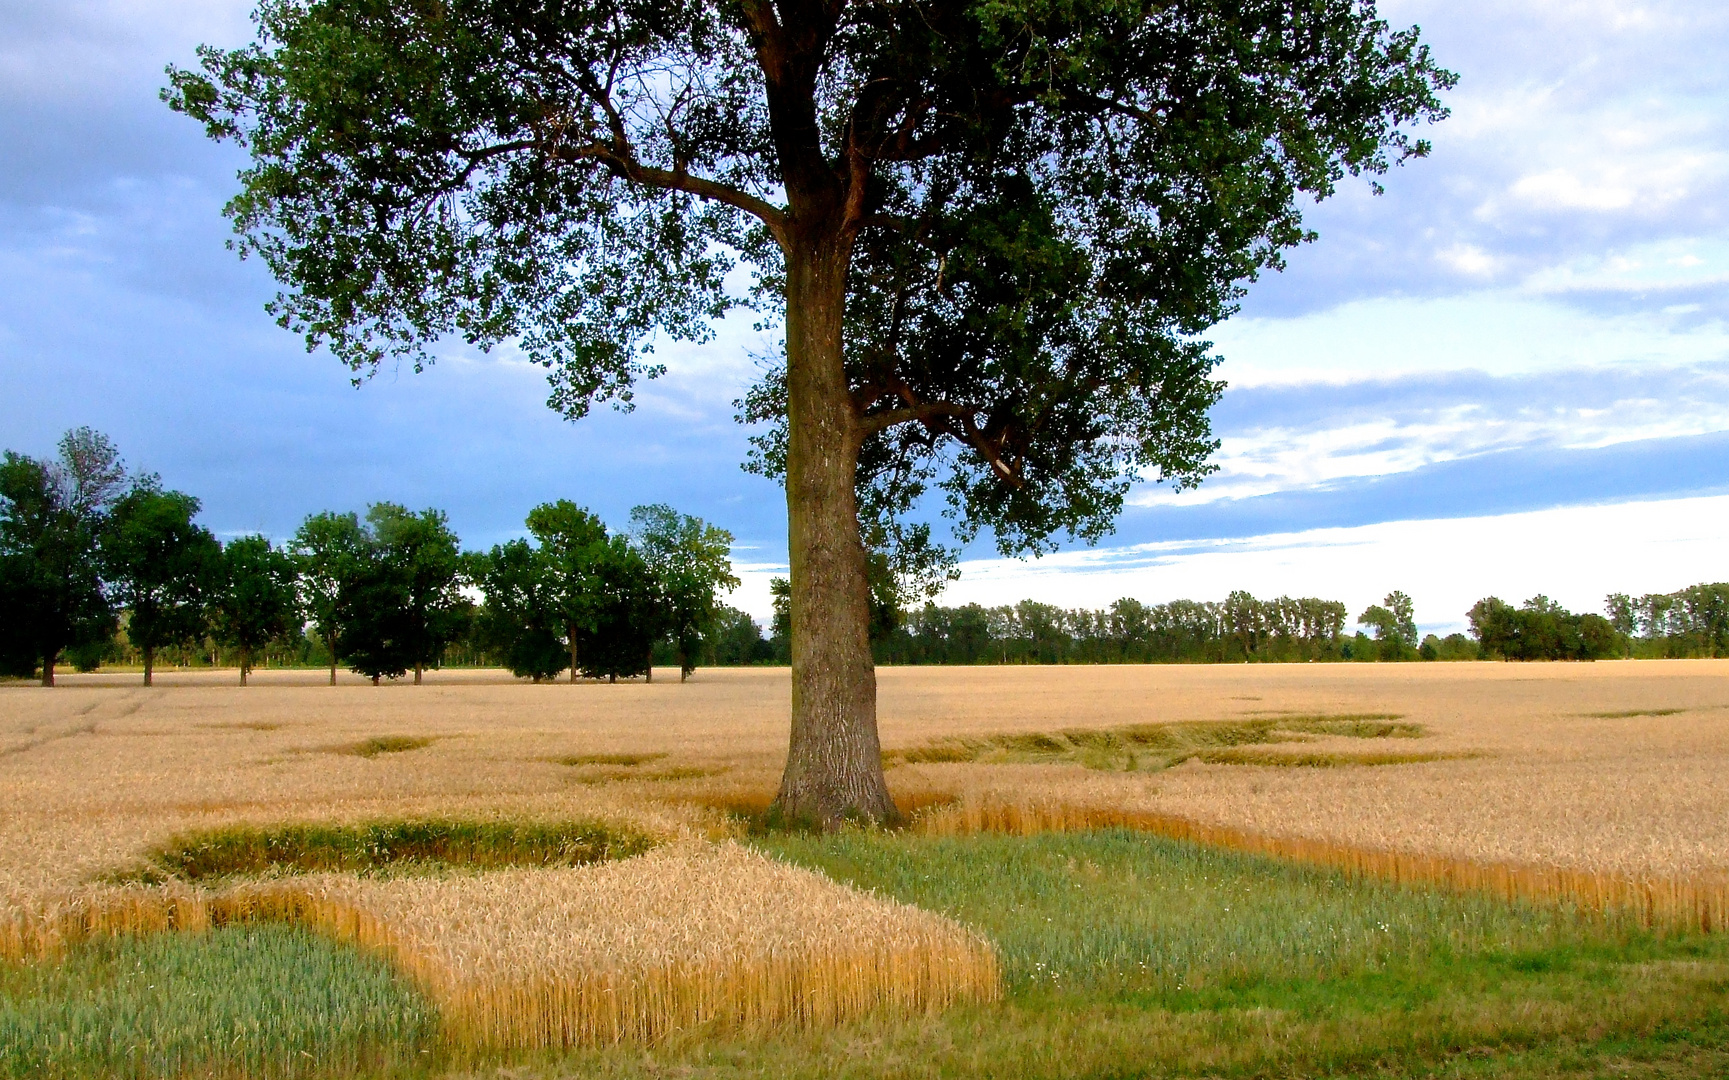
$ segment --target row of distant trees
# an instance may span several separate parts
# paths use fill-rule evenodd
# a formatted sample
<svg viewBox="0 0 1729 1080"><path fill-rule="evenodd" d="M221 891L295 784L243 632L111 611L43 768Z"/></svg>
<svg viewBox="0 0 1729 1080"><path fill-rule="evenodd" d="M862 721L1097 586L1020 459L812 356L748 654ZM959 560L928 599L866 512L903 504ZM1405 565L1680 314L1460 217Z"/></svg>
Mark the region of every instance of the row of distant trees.
<svg viewBox="0 0 1729 1080"><path fill-rule="evenodd" d="M676 664L686 677L699 664L787 663L790 651L790 592L783 578L770 583L776 611L767 638L750 615L720 603L720 594L738 585L729 561L730 533L663 505L637 507L621 533L569 500L539 505L526 518L528 538L465 553L442 512L379 503L365 513L316 513L281 547L258 535L221 542L195 521L200 503L148 474L130 474L106 436L80 428L65 435L53 461L7 452L0 462L0 673L52 678L63 659L87 671L105 658L137 659L149 684L158 658L227 652L246 678L257 658L328 663L332 683L343 665L376 681L421 672L451 659L500 665L533 680L651 676L654 664ZM1127 597L1102 610L1063 608L1027 600L1012 606L901 607L887 561L872 561L872 648L879 664L941 664L1361 661L1729 656L1729 584L1697 585L1672 594L1610 595L1603 615L1573 613L1541 595L1516 606L1488 596L1467 612L1471 634L1418 637L1412 599L1398 590L1356 616L1359 632L1344 633L1349 611L1340 601L1231 593L1223 601L1146 604Z"/></svg>
<svg viewBox="0 0 1729 1080"><path fill-rule="evenodd" d="M93 430L79 429L66 434L53 461L7 452L0 462L0 673L34 675L50 686L63 658L86 670L105 658L127 653L141 661L148 686L159 654L228 649L240 668L243 685L257 657L271 652L306 662L316 653L329 664L332 683L340 664L378 681L439 665L453 649L472 659L495 662L539 682L567 671L600 678L651 674L657 650L671 657L685 675L715 649L705 641L730 615L735 636L738 614L719 604L719 594L738 585L728 561L732 535L661 504L635 508L628 532L612 533L598 517L566 500L539 506L526 519L531 538L465 553L442 512L378 503L366 512L312 514L284 546L256 534L221 542L197 522L198 499L163 487L156 475L128 473L113 442Z"/></svg>
<svg viewBox="0 0 1729 1080"><path fill-rule="evenodd" d="M1151 605L1126 597L1103 609L1071 609L1030 601L1000 607L926 605L885 620L879 610L873 624L873 646L878 662L900 664L1206 663L1332 661L1592 660L1620 656L1729 656L1729 585L1706 585L1663 596L1608 598L1609 616L1572 613L1541 594L1516 606L1488 596L1467 612L1470 633L1419 636L1411 596L1397 590L1355 616L1360 630L1344 633L1349 611L1343 603L1315 598L1260 598L1238 590L1217 602L1180 601ZM767 652L784 663L789 616L778 589L776 616Z"/></svg>

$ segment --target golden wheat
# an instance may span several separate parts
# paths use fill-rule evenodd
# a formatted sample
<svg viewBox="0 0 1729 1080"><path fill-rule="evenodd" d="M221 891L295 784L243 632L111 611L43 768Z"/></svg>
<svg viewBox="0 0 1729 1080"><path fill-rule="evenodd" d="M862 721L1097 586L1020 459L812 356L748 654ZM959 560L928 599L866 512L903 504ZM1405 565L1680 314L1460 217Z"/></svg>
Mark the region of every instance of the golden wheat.
<svg viewBox="0 0 1729 1080"><path fill-rule="evenodd" d="M1376 751L1363 740L1310 734L1301 745L1267 747L1270 765L1192 762L1152 775L1109 774L1071 764L918 763L893 769L892 788L906 809L935 804L1082 807L1094 822L1184 822L1196 839L1262 844L1252 850L1520 895L1645 907L1652 920L1722 924L1715 885L1729 870L1729 661L1547 665L1490 664L890 669L879 671L882 741L891 753L940 741L1167 723L1395 714L1428 734L1377 751L1444 759L1367 768L1292 768L1310 756ZM532 686L487 672L431 672L426 686L322 686L319 673L260 672L249 689L226 685L228 674L161 675L154 690L133 686L136 676L68 676L61 688L0 687L0 911L9 953L89 924L190 925L213 909L181 899L82 890L81 882L125 868L172 833L233 824L441 817L600 821L664 839L720 835L726 824L714 804L760 809L773 791L785 750L790 687L785 669L702 671L689 683ZM332 751L359 746L408 746L406 739L431 742L369 757Z"/></svg>
<svg viewBox="0 0 1729 1080"><path fill-rule="evenodd" d="M0 953L14 958L47 954L89 937L183 930L242 920L292 921L382 952L413 977L439 1005L448 1037L458 1045L520 1047L568 1046L655 1039L671 1031L705 1024L732 1027L833 1024L874 1011L936 1011L960 999L994 999L1001 983L995 953L981 937L938 915L852 889L731 844L683 841L619 863L555 870L518 870L389 881L325 874L240 885L216 892L184 887L93 887L0 921Z"/></svg>

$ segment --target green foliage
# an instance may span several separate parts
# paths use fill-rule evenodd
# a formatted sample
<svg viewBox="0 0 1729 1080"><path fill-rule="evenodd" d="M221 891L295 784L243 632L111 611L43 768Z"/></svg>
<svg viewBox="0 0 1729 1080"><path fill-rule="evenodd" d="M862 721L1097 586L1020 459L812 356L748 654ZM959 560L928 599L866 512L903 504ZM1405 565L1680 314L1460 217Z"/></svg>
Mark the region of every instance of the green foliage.
<svg viewBox="0 0 1729 1080"><path fill-rule="evenodd" d="M582 633L595 633L603 611L606 583L603 568L610 558L609 533L598 517L567 499L534 507L525 522L539 545L540 556L547 562L568 654L568 665L574 669L578 667Z"/></svg>
<svg viewBox="0 0 1729 1080"><path fill-rule="evenodd" d="M126 634L130 643L145 653L147 674L153 652L205 636L209 608L222 576L221 547L210 532L192 521L201 507L198 499L177 491L163 491L152 478L145 478L115 502L101 540L102 561L113 598L127 611Z"/></svg>
<svg viewBox="0 0 1729 1080"><path fill-rule="evenodd" d="M563 611L559 602L561 589L556 566L546 547L534 548L521 539L494 547L490 555L477 561L470 573L485 595L486 603L479 615L477 629L481 643L518 677L531 677L535 683L554 678L569 665L570 657L566 639L560 634L564 627Z"/></svg>
<svg viewBox="0 0 1729 1080"><path fill-rule="evenodd" d="M773 646L765 639L755 619L747 613L720 603L704 637L705 662L712 665L737 666L771 662L774 657Z"/></svg>
<svg viewBox="0 0 1729 1080"><path fill-rule="evenodd" d="M643 853L653 845L647 838L591 822L518 823L503 821L416 820L374 822L350 825L233 826L178 835L147 854L150 870L139 876L167 876L187 881L289 873L343 872L372 874L445 872L454 868L493 868L507 866L569 866L626 858Z"/></svg>
<svg viewBox="0 0 1729 1080"><path fill-rule="evenodd" d="M126 474L118 452L107 438L86 427L67 432L60 442L57 460L42 462L7 450L0 462L0 674L30 676L40 665L49 679L56 661L66 650L76 650L80 657L97 656L115 630L115 613L101 579L97 545L108 514Z"/></svg>
<svg viewBox="0 0 1729 1080"><path fill-rule="evenodd" d="M380 562L398 592L399 643L406 665L418 669L438 663L445 645L459 636L465 628L471 605L461 592L463 565L458 539L448 526L445 513L431 508L416 514L389 502L372 505L366 514Z"/></svg>
<svg viewBox="0 0 1729 1080"><path fill-rule="evenodd" d="M217 641L239 649L242 677L249 673L254 655L274 639L297 632L301 624L295 563L291 556L277 549L262 535L232 539L222 551L221 570L212 601L212 625Z"/></svg>
<svg viewBox="0 0 1729 1080"><path fill-rule="evenodd" d="M1335 873L1128 831L1114 830L1017 838L997 836L942 838L850 832L837 835L776 835L752 841L781 857L821 870L842 881L949 915L984 932L997 945L1011 989L1020 995L1046 990L1113 999L1131 993L1188 991L1341 976L1487 951L1527 952L1590 940L1592 928L1565 911L1348 879Z"/></svg>
<svg viewBox="0 0 1729 1080"><path fill-rule="evenodd" d="M1433 661L1455 661L1476 660L1481 658L1481 651L1477 642L1461 633L1453 633L1442 639L1431 633L1425 637L1419 650L1422 659Z"/></svg>
<svg viewBox="0 0 1729 1080"><path fill-rule="evenodd" d="M589 623L577 629L579 668L588 677L615 679L643 674L651 668L653 644L664 635L666 614L661 605L660 589L652 568L625 535L615 535L598 548L594 566L595 595Z"/></svg>
<svg viewBox="0 0 1729 1080"><path fill-rule="evenodd" d="M701 655L704 635L716 618L721 590L732 590L740 584L731 567L732 534L690 515L681 515L665 504L635 507L631 513L631 534L657 582L664 634L671 637L679 657L681 676L688 677Z"/></svg>
<svg viewBox="0 0 1729 1080"><path fill-rule="evenodd" d="M1129 772L1162 770L1192 759L1221 764L1270 764L1311 767L1354 763L1391 764L1431 758L1422 754L1283 755L1279 758L1260 751L1246 755L1232 753L1239 748L1302 741L1315 734L1365 739L1420 739L1425 733L1420 724L1400 723L1398 714L1339 714L1335 715L1284 716L1261 719L1135 725L1121 728L1022 733L945 739L885 755L885 764L980 762L993 763L1072 762L1094 770Z"/></svg>
<svg viewBox="0 0 1729 1080"><path fill-rule="evenodd" d="M353 512L343 514L327 512L308 516L287 546L296 562L302 607L323 643L333 671L341 655L341 622L348 605L344 592L357 576L370 539Z"/></svg>
<svg viewBox="0 0 1729 1080"><path fill-rule="evenodd" d="M1484 655L1511 660L1593 660L1611 657L1623 653L1623 643L1608 620L1598 615L1575 615L1540 594L1516 608L1494 597L1488 597L1474 605L1468 615L1472 631Z"/></svg>
<svg viewBox="0 0 1729 1080"><path fill-rule="evenodd" d="M1412 600L1407 594L1396 590L1384 598L1384 605L1371 605L1356 619L1359 623L1373 628L1378 646L1379 659L1392 661L1416 659L1419 647Z"/></svg>
<svg viewBox="0 0 1729 1080"><path fill-rule="evenodd" d="M950 609L931 604L905 615L904 622L875 646L879 663L1079 663L1212 662L1341 659L1341 632L1347 611L1341 603L1310 598L1259 600L1245 591L1235 591L1223 602L1176 601L1152 606L1130 598L1119 599L1108 610L1065 609L1032 601L988 609L975 604Z"/></svg>
<svg viewBox="0 0 1729 1080"><path fill-rule="evenodd" d="M1393 31L1359 0L1217 9L1205 4L835 4L789 8L673 2L597 8L471 0L424 7L346 0L266 0L257 10L258 42L236 50L201 48L199 71L171 69L164 99L252 157L229 211L244 251L259 255L284 287L273 308L282 322L365 373L392 355L425 363L429 343L454 334L485 349L511 339L552 372L552 406L575 418L600 399L628 403L634 379L659 372L649 353L655 338L701 339L738 298L724 284L735 255L755 270L758 303L777 307L790 279L783 256L843 256L847 383L831 393L859 404L866 438L858 475L866 521L884 530L933 484L947 496L963 539L988 526L1005 552L1044 548L1060 530L1093 540L1105 532L1137 474L1191 485L1215 446L1205 415L1220 391L1201 332L1230 314L1245 285L1308 238L1299 207L1330 195L1343 175L1376 174L1429 149L1407 129L1446 116L1435 95L1453 84L1412 30ZM744 410L754 418L785 416L774 375ZM763 467L781 460L770 435Z"/></svg>
<svg viewBox="0 0 1729 1080"><path fill-rule="evenodd" d="M1605 608L1611 627L1621 638L1626 655L1681 658L1729 656L1729 583L1698 584L1670 594L1649 594L1635 598L1622 594L1613 594L1606 598Z"/></svg>
<svg viewBox="0 0 1729 1080"><path fill-rule="evenodd" d="M296 1078L387 1077L418 1070L438 1044L436 1011L382 958L330 942L309 932L281 926L232 926L203 932L116 938L72 946L62 956L32 963L0 963L0 1077L39 1080L97 1080L103 1078L243 1077L271 1080Z"/></svg>

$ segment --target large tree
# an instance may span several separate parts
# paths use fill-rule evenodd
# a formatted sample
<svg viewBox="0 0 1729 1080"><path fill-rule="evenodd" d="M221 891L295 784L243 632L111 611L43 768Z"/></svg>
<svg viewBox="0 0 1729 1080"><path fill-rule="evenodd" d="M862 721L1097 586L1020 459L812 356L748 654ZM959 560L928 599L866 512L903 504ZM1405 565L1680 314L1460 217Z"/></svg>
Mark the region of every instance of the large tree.
<svg viewBox="0 0 1729 1080"><path fill-rule="evenodd" d="M1427 148L1407 128L1442 115L1436 92L1452 83L1411 31L1390 31L1369 0L614 0L387 2L383 0L261 0L255 44L201 51L201 70L172 69L165 99L252 155L229 211L242 241L283 282L277 317L362 373L396 357L420 366L437 340L456 335L484 348L510 339L552 372L552 406L574 419L602 399L629 405L634 380L657 373L651 350L657 338L705 339L716 316L752 300L784 316L785 362L748 398L745 415L776 420L758 466L785 479L791 572L792 735L779 809L825 822L892 817L877 744L865 539L889 546L903 568L929 570L943 561L908 513L944 496L962 541L988 527L1005 553L1041 551L1064 536L1103 536L1137 478L1192 485L1208 471L1214 358L1198 335L1230 313L1244 285L1307 237L1299 208L1349 174L1376 173ZM739 259L755 272L753 294L728 292Z"/></svg>
<svg viewBox="0 0 1729 1080"><path fill-rule="evenodd" d="M153 685L155 655L160 649L203 638L214 585L220 580L221 547L211 533L193 521L201 506L197 498L180 492L162 490L153 477L145 477L114 503L101 539L102 564L115 600L127 611L127 640L142 653L145 686Z"/></svg>
<svg viewBox="0 0 1729 1080"><path fill-rule="evenodd" d="M302 627L295 560L288 553L276 549L265 536L255 535L232 539L223 548L218 579L212 593L212 629L217 640L239 650L240 684L246 686L255 655L272 640L298 633Z"/></svg>
<svg viewBox="0 0 1729 1080"><path fill-rule="evenodd" d="M57 459L45 461L8 451L0 461L0 672L27 676L40 667L42 685L54 686L56 662L66 650L104 643L115 630L115 615L100 578L96 544L107 514L126 476L117 448L106 437L86 427L67 432L59 443Z"/></svg>

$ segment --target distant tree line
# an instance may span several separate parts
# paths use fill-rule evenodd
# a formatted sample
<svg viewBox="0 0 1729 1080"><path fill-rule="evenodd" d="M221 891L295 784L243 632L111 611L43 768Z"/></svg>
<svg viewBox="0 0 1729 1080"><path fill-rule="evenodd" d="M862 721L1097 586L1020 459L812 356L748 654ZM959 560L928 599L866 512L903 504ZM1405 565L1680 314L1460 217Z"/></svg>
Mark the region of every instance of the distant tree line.
<svg viewBox="0 0 1729 1080"><path fill-rule="evenodd" d="M333 684L340 665L379 682L442 664L453 652L472 662L497 663L538 682L567 672L608 679L651 674L657 655L670 656L686 676L707 657L723 654L739 615L719 603L718 594L737 585L730 566L731 534L663 505L637 507L627 533L611 533L598 518L567 500L536 507L526 520L530 536L480 552L464 552L444 513L379 502L366 512L312 514L284 546L256 534L221 542L197 522L199 499L163 488L155 474L129 474L111 440L83 427L64 436L55 460L40 460L9 451L0 460L0 674L39 678L49 686L63 661L88 671L105 660L136 659L149 686L159 658L227 657L239 667L243 686L259 658L328 664Z"/></svg>
<svg viewBox="0 0 1729 1080"><path fill-rule="evenodd" d="M1617 593L1606 597L1605 610L1610 624L1623 641L1626 655L1647 658L1729 657L1729 582L1697 585L1673 593L1644 595L1636 598Z"/></svg>
<svg viewBox="0 0 1729 1080"><path fill-rule="evenodd" d="M256 534L221 542L196 522L199 500L165 488L154 474L128 473L112 441L85 427L63 437L55 460L39 460L8 451L0 461L0 674L53 680L58 663L89 671L105 660L135 660L149 685L159 659L234 663L244 684L256 662L328 666L332 683L341 665L379 682L449 663L497 665L534 680L652 676L653 668L788 663L791 637L790 594L785 578L771 581L774 610L767 637L752 616L719 602L738 583L730 564L731 533L662 505L636 507L622 533L567 499L535 507L526 518L527 538L465 553L442 512L380 503L358 513L314 513L281 547ZM882 664L1001 664L1517 660L1729 656L1729 584L1702 584L1670 594L1609 595L1604 615L1571 613L1541 594L1516 606L1488 596L1466 613L1471 633L1419 638L1411 596L1396 590L1355 617L1360 630L1346 635L1348 608L1338 601L1231 593L1223 601L1150 604L1123 597L1105 609L1067 608L1027 600L1015 605L908 606L887 558L872 558L870 644Z"/></svg>
<svg viewBox="0 0 1729 1080"><path fill-rule="evenodd" d="M1177 601L1152 605L1124 597L1105 609L1067 608L1031 601L993 608L975 604L947 607L929 603L910 611L877 604L872 623L872 647L879 664L1211 663L1333 661L1589 660L1625 655L1658 655L1600 615L1574 615L1541 595L1516 607L1489 596L1466 613L1472 632L1419 638L1411 596L1396 590L1355 617L1362 630L1345 634L1348 610L1343 603L1313 598L1260 599L1245 591L1235 591L1219 602ZM1716 607L1698 601L1661 606L1662 597L1638 601L1668 613L1662 655L1729 655L1729 586L1700 586L1673 597L1696 597L1715 589ZM771 583L776 608L770 635L755 651L772 662L785 663L790 625L784 582ZM1721 642L1711 653L1705 640Z"/></svg>

